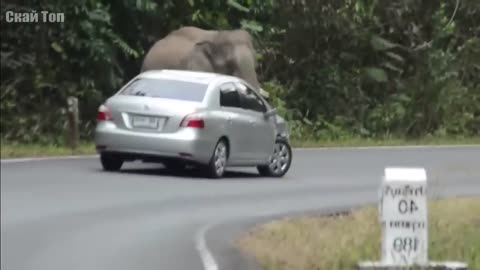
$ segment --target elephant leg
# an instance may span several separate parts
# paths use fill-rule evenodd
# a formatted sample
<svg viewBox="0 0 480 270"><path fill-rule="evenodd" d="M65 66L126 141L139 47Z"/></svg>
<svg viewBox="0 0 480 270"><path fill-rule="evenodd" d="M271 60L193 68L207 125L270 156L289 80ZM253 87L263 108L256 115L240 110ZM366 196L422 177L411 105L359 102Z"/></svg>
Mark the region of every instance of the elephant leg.
<svg viewBox="0 0 480 270"><path fill-rule="evenodd" d="M196 59L192 60L187 60L187 64L185 65L185 69L187 70L203 72L215 72L215 71L207 57L197 57Z"/></svg>
<svg viewBox="0 0 480 270"><path fill-rule="evenodd" d="M233 75L243 79L252 85L257 90L261 88L260 84L257 77L255 63L255 59L253 54L251 50L248 46L243 45L241 46L236 46L234 53L234 61L238 64Z"/></svg>

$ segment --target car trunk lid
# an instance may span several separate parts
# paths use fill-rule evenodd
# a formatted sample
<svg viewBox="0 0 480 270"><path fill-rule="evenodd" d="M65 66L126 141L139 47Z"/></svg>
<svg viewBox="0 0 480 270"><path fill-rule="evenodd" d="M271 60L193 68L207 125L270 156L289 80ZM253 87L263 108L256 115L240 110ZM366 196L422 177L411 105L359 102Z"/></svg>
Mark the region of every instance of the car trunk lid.
<svg viewBox="0 0 480 270"><path fill-rule="evenodd" d="M178 130L184 117L189 114L197 111L202 108L202 103L189 101L170 99L146 97L142 96L122 95L116 95L107 100L106 105L111 111L114 123L120 128L144 132L161 133L171 133Z"/></svg>

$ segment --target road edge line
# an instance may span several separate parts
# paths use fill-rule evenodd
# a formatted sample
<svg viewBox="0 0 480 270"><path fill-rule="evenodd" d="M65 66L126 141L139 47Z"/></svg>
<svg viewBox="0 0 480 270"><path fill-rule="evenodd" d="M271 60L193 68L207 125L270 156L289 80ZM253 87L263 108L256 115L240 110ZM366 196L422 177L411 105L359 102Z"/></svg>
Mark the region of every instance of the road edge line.
<svg viewBox="0 0 480 270"><path fill-rule="evenodd" d="M0 159L0 163L7 163L5 164L12 163L20 163L25 162L40 161L57 160L78 159L85 159L96 158L99 156L97 155L74 155L70 156L60 156L40 157L34 157L20 158L16 158Z"/></svg>
<svg viewBox="0 0 480 270"><path fill-rule="evenodd" d="M217 264L213 256L206 243L206 235L208 230L212 227L213 227L213 224L207 224L199 229L196 233L195 236L195 246L199 254L205 270L217 270L219 269Z"/></svg>
<svg viewBox="0 0 480 270"><path fill-rule="evenodd" d="M416 149L429 148L433 149L438 148L476 148L480 147L480 144L461 144L439 145L430 145L427 144L423 145L404 145L390 146L386 145L382 146L345 146L331 147L325 146L327 147L304 147L292 148L297 151L321 150L367 150L372 149L370 150L379 149L377 150L386 149Z"/></svg>
<svg viewBox="0 0 480 270"><path fill-rule="evenodd" d="M438 148L476 148L480 147L480 144L459 144L457 145L454 144L450 145L424 145L384 146L349 146L327 147L297 147L292 149L295 151L336 150L372 150L379 149L377 150L388 149L422 149L429 148L433 149ZM96 158L100 155L96 154L92 154L90 155L72 155L60 156L38 157L12 158L0 159L0 163L15 163L37 161L57 160L68 159L83 159Z"/></svg>

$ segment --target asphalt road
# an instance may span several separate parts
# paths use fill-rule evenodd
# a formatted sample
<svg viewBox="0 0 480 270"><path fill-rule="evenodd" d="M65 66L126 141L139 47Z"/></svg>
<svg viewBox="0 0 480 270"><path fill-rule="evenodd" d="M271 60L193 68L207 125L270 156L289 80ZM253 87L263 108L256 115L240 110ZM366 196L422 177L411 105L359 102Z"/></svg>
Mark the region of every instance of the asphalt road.
<svg viewBox="0 0 480 270"><path fill-rule="evenodd" d="M301 213L308 211L327 212L376 202L378 186L385 166L422 166L426 168L429 180L429 196L447 196L480 195L480 146L460 146L456 147L360 148L310 150L295 150L291 170L284 179L270 179L258 177L254 169L232 169L223 180L208 180L196 177L194 172L181 175L167 175L160 165L135 163L127 164L121 173L103 173L97 158L11 162L1 164L1 269L10 270L91 270L95 269L130 270L207 270L246 269L249 262L239 255L233 247L233 240L252 223L277 215Z"/></svg>

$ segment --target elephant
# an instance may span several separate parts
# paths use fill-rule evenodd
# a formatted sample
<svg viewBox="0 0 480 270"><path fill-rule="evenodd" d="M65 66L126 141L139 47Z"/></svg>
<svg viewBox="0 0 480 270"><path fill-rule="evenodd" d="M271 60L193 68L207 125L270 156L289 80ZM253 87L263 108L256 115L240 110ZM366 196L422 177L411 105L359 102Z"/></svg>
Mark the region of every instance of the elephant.
<svg viewBox="0 0 480 270"><path fill-rule="evenodd" d="M157 41L147 52L143 60L141 68L141 72L157 69L176 69L196 71L211 72L239 77L246 81L259 91L264 97L268 97L268 93L262 89L258 80L256 72L256 55L251 36L247 31L239 29L233 30L207 30L191 26L184 26L171 32L163 38Z"/></svg>
<svg viewBox="0 0 480 270"><path fill-rule="evenodd" d="M141 72L154 69L182 69L181 60L190 53L196 43L206 39L211 39L215 33L214 31L205 30L195 27L183 27L174 31L173 31L165 37L159 40L149 49L144 58L142 63Z"/></svg>

